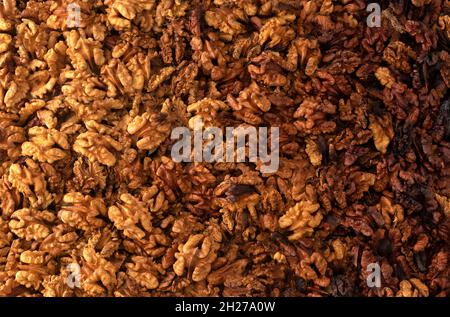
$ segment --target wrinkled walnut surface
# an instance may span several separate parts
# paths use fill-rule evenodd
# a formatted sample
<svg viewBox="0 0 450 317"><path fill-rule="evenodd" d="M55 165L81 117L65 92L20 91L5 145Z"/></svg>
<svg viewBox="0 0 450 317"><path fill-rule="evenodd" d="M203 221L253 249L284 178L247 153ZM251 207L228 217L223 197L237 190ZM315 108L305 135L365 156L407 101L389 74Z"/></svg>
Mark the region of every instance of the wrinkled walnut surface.
<svg viewBox="0 0 450 317"><path fill-rule="evenodd" d="M5 0L0 5L0 296L449 296L450 164L450 2L446 0L381 1L382 27L367 27L366 0L80 0L80 27L67 25L68 0L23 1ZM262 174L260 162L233 163L221 162L175 163L171 158L171 130L180 126L192 128L199 118L205 127L279 127L280 163L277 173ZM378 263L381 270L381 288L369 288L366 282L370 263ZM79 264L80 286L70 287L68 264Z"/></svg>

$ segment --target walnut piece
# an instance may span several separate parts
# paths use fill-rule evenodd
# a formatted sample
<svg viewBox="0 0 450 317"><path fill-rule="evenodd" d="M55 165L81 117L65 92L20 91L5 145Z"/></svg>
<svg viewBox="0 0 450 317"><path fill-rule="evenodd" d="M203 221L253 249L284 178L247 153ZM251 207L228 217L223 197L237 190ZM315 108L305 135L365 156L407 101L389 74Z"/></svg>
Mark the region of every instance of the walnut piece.
<svg viewBox="0 0 450 317"><path fill-rule="evenodd" d="M56 145L67 151L70 147L65 134L54 129L47 129L43 127L32 127L28 132L30 138L30 142L24 142L22 145L22 155L28 156L32 156L34 160L42 162L52 163L58 160L63 159L66 155L65 151L57 148L52 147Z"/></svg>
<svg viewBox="0 0 450 317"><path fill-rule="evenodd" d="M115 140L110 136L106 135L102 135L91 131L80 134L77 138L73 146L74 151L83 155L87 157L92 163L97 161L105 165L110 166L114 166L116 162L116 156L111 152L117 151L121 151L123 147L120 143Z"/></svg>
<svg viewBox="0 0 450 317"><path fill-rule="evenodd" d="M289 240L297 240L305 236L311 236L316 228L320 225L323 217L323 212L320 208L320 204L316 201L315 193L311 193L311 187L306 189L309 191L302 200L289 209L279 220L280 228L287 229L294 232L289 236Z"/></svg>
<svg viewBox="0 0 450 317"><path fill-rule="evenodd" d="M206 279L212 268L213 263L217 257L217 252L220 247L222 239L222 235L220 230L216 224L211 224L205 231L205 233L191 235L185 243L178 246L178 251L175 255L176 261L173 265L173 270L178 276L182 276L187 267L189 271L192 270L192 280L198 282Z"/></svg>

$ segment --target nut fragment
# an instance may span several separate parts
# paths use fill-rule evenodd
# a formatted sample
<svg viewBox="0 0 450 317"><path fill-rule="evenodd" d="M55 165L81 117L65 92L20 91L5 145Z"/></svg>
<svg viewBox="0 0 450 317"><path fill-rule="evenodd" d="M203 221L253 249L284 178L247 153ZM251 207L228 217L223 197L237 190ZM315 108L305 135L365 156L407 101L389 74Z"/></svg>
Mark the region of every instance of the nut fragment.
<svg viewBox="0 0 450 317"><path fill-rule="evenodd" d="M40 297L47 296L183 297L188 296L276 297L349 296L445 296L449 295L450 131L450 53L450 1L408 0L386 2L381 11L381 26L366 1L218 0L180 0L26 1L4 0L0 2L0 296ZM226 132L249 127L257 129L257 160L253 159L253 135L244 139L245 148L233 149L230 156L213 162L199 161L192 151L230 145L233 140L216 140L216 135L201 135L209 127L226 139ZM370 288L369 278L379 266L382 286ZM194 161L172 159L171 153L183 143L183 152ZM186 127L185 132L182 140L171 139L173 129ZM277 170L265 174L265 155L277 166ZM262 133L278 129L277 137L269 134L267 154Z"/></svg>
<svg viewBox="0 0 450 317"><path fill-rule="evenodd" d="M305 236L311 236L313 233L315 228L319 226L323 218L323 213L320 209L320 205L317 201L314 193L309 193L306 197L289 209L279 220L279 224L281 228L286 228L294 232L289 236L289 240L296 240ZM312 190L309 186L308 191Z"/></svg>
<svg viewBox="0 0 450 317"><path fill-rule="evenodd" d="M28 155L41 162L45 162L52 163L58 160L63 159L66 155L65 150L69 150L69 144L66 135L54 129L46 129L42 127L32 127L28 132L31 142L24 142L22 145L22 155ZM56 148L52 147L56 145L60 146L63 150Z"/></svg>
<svg viewBox="0 0 450 317"><path fill-rule="evenodd" d="M217 225L212 223L206 230L204 234L199 234L191 235L185 243L178 246L178 251L175 255L177 260L173 265L174 272L179 276L183 275L186 268L192 273L192 280L198 282L204 280L208 275L211 270L212 264L217 258L217 251L219 250L222 239L222 235Z"/></svg>
<svg viewBox="0 0 450 317"><path fill-rule="evenodd" d="M153 114L153 115L147 112L141 116L136 116L128 125L127 129L128 133L134 135L140 139L136 143L137 147L142 150L148 150L152 152L169 136L171 127L170 122L166 121L167 113Z"/></svg>
<svg viewBox="0 0 450 317"><path fill-rule="evenodd" d="M383 119L371 115L369 118L370 123L369 128L371 129L374 140L375 145L377 149L383 154L387 152L387 148L392 139L394 135L393 127L388 117L384 117Z"/></svg>
<svg viewBox="0 0 450 317"><path fill-rule="evenodd" d="M95 198L88 196L84 196L80 193L72 193L66 194L63 199L63 205L57 216L65 223L71 226L87 231L105 226L104 221L97 217L106 215L107 209L102 199L100 198Z"/></svg>
<svg viewBox="0 0 450 317"><path fill-rule="evenodd" d="M108 216L117 228L124 231L124 235L133 239L143 239L146 234L152 231L151 217L150 213L143 203L131 195L129 194L122 194L120 197L121 202L116 204L116 206L111 206L108 211ZM138 225L142 226L141 229Z"/></svg>

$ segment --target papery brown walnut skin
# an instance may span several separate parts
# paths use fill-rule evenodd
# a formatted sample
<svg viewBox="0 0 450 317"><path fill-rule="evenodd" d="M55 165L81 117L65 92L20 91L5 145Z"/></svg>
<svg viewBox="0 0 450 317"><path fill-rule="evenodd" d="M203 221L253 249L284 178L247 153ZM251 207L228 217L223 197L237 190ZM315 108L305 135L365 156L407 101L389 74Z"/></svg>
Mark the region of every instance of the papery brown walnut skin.
<svg viewBox="0 0 450 317"><path fill-rule="evenodd" d="M80 2L80 26L73 29L67 25L69 0L24 1L4 0L0 6L0 296L449 296L450 128L449 74L450 6L447 0L381 1L381 27L367 26L367 1L353 0L175 0L100 0ZM207 127L237 127L243 125L280 128L280 168L272 174L261 173L261 162L174 162L170 156L174 143L169 134L178 125L193 129L197 118ZM368 264L379 263L382 276L382 288L367 287ZM71 262L80 265L81 286L71 289L66 282Z"/></svg>

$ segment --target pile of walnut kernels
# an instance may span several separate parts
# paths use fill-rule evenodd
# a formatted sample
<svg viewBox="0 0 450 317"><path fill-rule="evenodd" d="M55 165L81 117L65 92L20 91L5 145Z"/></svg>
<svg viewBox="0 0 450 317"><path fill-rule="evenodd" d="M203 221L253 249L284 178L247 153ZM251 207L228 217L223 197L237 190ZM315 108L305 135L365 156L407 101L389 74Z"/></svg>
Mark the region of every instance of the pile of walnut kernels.
<svg viewBox="0 0 450 317"><path fill-rule="evenodd" d="M450 2L446 0L409 0L381 1L381 27L367 27L367 0L84 0L26 1L4 0L0 10L0 296L449 296L450 130ZM198 117L209 127L280 127L280 167L276 173L264 174L257 163L175 163L171 158L171 130L186 125ZM381 269L381 288L369 287L366 282L370 263L378 263ZM67 27L67 7L72 1L80 5L80 27ZM70 263L80 267L80 286L70 287Z"/></svg>

